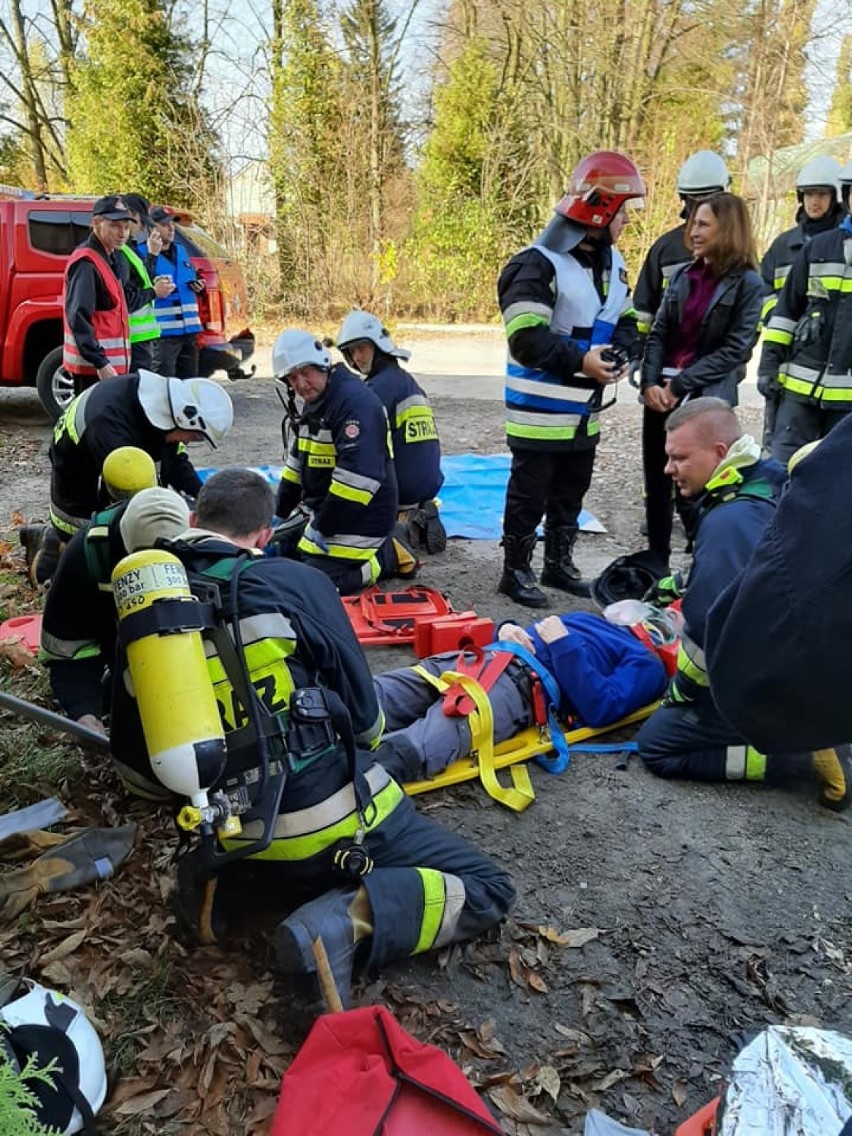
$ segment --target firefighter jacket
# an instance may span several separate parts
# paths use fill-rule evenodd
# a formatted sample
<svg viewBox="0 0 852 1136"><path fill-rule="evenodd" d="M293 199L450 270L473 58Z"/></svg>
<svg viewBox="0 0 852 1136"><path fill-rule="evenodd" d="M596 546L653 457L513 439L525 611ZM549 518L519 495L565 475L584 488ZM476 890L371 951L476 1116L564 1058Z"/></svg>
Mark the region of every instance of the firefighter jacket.
<svg viewBox="0 0 852 1136"><path fill-rule="evenodd" d="M189 252L176 236L168 250L159 253L154 260L154 276L167 275L172 277L176 288L167 297L154 299L154 309L162 337L169 337L195 335L203 331L196 295L189 286L199 278L191 262ZM147 257L147 242L142 242L136 247L140 257Z"/></svg>
<svg viewBox="0 0 852 1136"><path fill-rule="evenodd" d="M98 369L112 365L118 374L128 373L130 356L128 310L124 287L129 281L127 262L116 254L109 254L93 232L82 245L74 251L66 264L63 295L63 367L71 374L95 378Z"/></svg>
<svg viewBox="0 0 852 1136"><path fill-rule="evenodd" d="M118 525L129 502L124 501L95 515L67 544L47 593L43 613L39 659L47 667L52 691L65 713L74 720L88 713L101 718L104 710L103 676L114 655L116 615L111 582L111 570L127 554Z"/></svg>
<svg viewBox="0 0 852 1136"><path fill-rule="evenodd" d="M138 396L139 375L125 375L94 384L71 402L56 424L50 449L51 472L51 521L61 532L72 534L99 508L99 482L103 460L116 448L129 445L143 449L160 467L161 484L194 497L200 492L201 482L183 447L166 440L167 431L154 426L145 414Z"/></svg>
<svg viewBox="0 0 852 1136"><path fill-rule="evenodd" d="M334 586L324 574L304 564L241 549L215 533L193 530L167 548L182 560L192 583L215 583L220 587L223 603L230 604L236 572L236 608L246 673L268 713L279 716L285 738L293 692L306 686L333 691L348 712L357 745L356 773L366 785L372 805L365 832L379 825L403 799L403 790L371 759L368 750L378 744L384 725L368 665ZM264 860L305 861L323 852L339 838L354 835L358 824L349 760L342 745L335 745L303 764L293 751L294 767L287 781L272 846L261 854ZM125 681L118 676L113 685L112 748L119 760L150 781L151 773L137 714ZM245 725L249 717L227 677L226 665L212 640L206 642L208 669L226 734ZM230 847L258 836L248 825ZM120 656L118 669L123 670L126 662ZM235 770L226 768L226 781Z"/></svg>
<svg viewBox="0 0 852 1136"><path fill-rule="evenodd" d="M636 313L637 329L643 341L650 331L670 278L675 271L682 266L690 264L694 256L685 244L686 224L681 224L658 238L651 247L641 269L634 293L634 306Z"/></svg>
<svg viewBox="0 0 852 1136"><path fill-rule="evenodd" d="M764 323L769 319L797 254L817 234L834 229L842 220L845 212L839 203L835 203L825 217L815 220L808 219L803 207L799 208L796 217L796 225L780 234L772 241L761 262L760 269L765 288L765 298L762 313Z"/></svg>
<svg viewBox="0 0 852 1136"><path fill-rule="evenodd" d="M776 380L786 396L835 411L852 409L852 217L847 216L839 227L814 237L801 251L794 262L764 333L764 342L759 371L761 379L770 384Z"/></svg>
<svg viewBox="0 0 852 1136"><path fill-rule="evenodd" d="M737 406L737 386L745 375L745 367L758 335L763 289L762 279L754 269L734 268L719 280L699 328L696 347L697 357L693 362L670 379L672 393L681 398L687 395L721 397L732 406ZM643 387L664 383L664 368L671 345L676 339L690 287L689 265L683 265L672 274L645 346L641 383Z"/></svg>
<svg viewBox="0 0 852 1136"><path fill-rule="evenodd" d="M709 699L710 694L705 655L705 625L710 608L730 581L743 570L772 516L786 479L785 471L778 461L759 459L760 447L747 435L734 444L710 480L700 500L694 554L682 606L684 625L673 684L680 700Z"/></svg>
<svg viewBox="0 0 852 1136"><path fill-rule="evenodd" d="M731 725L763 752L816 749L847 743L852 736L852 700L849 689L849 645L852 641L852 498L852 416L847 416L822 440L816 450L795 466L787 489L741 574L729 580L707 616L705 643L714 700Z"/></svg>
<svg viewBox="0 0 852 1136"><path fill-rule="evenodd" d="M128 262L131 279L135 279L138 286L138 294L134 301L139 305L129 310L129 343L146 342L159 338L161 333L157 322L154 305L155 294L145 261L126 243L118 250Z"/></svg>
<svg viewBox="0 0 852 1136"><path fill-rule="evenodd" d="M286 517L301 500L314 514L297 547L304 553L356 562L372 560L391 532L396 521L398 499L387 418L382 402L356 375L340 364L331 369L325 391L315 402L307 403L297 424L282 475L276 510L279 516Z"/></svg>
<svg viewBox="0 0 852 1136"><path fill-rule="evenodd" d="M555 452L593 447L599 436L599 416L605 388L581 372L583 357L591 346L613 343L631 352L637 338L624 261L612 245L601 244L589 253L578 246L571 251L556 252L537 243L519 252L504 268L498 281L498 295L508 342L505 392L507 444L513 449Z"/></svg>
<svg viewBox="0 0 852 1136"><path fill-rule="evenodd" d="M386 410L391 431L394 465L398 486L400 509L407 509L434 498L443 483L443 475L440 468L441 452L433 411L428 398L412 375L402 368L396 358L376 348L372 367L365 383L379 398Z"/></svg>

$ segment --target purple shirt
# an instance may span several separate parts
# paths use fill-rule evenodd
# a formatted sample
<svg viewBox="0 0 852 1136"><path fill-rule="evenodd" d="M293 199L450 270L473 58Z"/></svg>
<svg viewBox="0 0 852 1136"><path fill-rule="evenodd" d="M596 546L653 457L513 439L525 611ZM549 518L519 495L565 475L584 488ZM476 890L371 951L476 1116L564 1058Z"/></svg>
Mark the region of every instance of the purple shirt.
<svg viewBox="0 0 852 1136"><path fill-rule="evenodd" d="M686 271L689 281L689 288L681 320L674 339L669 347L665 366L681 370L686 368L696 359L698 334L701 323L710 305L718 280L711 265L701 259L694 262Z"/></svg>

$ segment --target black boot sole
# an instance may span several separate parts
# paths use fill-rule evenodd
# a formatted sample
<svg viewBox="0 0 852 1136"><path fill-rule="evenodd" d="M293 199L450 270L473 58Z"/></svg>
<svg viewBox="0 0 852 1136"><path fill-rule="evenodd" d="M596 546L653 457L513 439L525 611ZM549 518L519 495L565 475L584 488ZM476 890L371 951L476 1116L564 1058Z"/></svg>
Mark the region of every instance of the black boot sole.
<svg viewBox="0 0 852 1136"><path fill-rule="evenodd" d="M591 596L591 582L581 579L575 581L571 581L566 579L557 580L547 575L545 570L541 577L541 584L547 587L552 587L581 598L587 598Z"/></svg>
<svg viewBox="0 0 852 1136"><path fill-rule="evenodd" d="M550 600L543 594L524 597L515 590L508 587L504 587L501 583L498 587L498 592L506 596L522 606L535 609L541 609L550 606Z"/></svg>

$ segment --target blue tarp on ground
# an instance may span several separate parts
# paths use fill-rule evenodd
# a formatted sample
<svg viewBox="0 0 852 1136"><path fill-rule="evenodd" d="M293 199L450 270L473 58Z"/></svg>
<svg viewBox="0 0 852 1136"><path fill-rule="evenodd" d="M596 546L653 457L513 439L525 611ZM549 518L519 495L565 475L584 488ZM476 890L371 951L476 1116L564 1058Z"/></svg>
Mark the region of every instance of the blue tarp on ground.
<svg viewBox="0 0 852 1136"><path fill-rule="evenodd" d="M441 516L448 536L484 540L497 540L501 538L503 508L510 464L510 454L479 455L475 454L444 455L441 463L446 480L439 494ZM582 530L588 532L606 532L604 526L588 510L583 510L579 519ZM252 467L276 487L281 475L282 466L263 465ZM199 470L202 481L216 470Z"/></svg>

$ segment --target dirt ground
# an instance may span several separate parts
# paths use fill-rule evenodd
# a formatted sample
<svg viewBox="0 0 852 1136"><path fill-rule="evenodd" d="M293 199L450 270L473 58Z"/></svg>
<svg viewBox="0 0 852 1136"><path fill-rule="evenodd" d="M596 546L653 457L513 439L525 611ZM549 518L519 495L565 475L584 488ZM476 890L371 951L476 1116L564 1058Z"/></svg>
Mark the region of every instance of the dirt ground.
<svg viewBox="0 0 852 1136"><path fill-rule="evenodd" d="M852 1033L852 853L848 820L819 809L812 787L790 790L669 783L652 778L637 761L618 771L611 755L577 755L559 778L532 768L537 800L524 814L508 813L474 784L419 797L428 814L473 840L513 872L518 905L504 928L487 939L394 966L359 987L359 1001L383 1001L420 1037L446 1047L484 1093L508 1132L581 1133L586 1110L597 1106L627 1124L667 1135L717 1093L732 1058L749 1037L770 1023L805 1023ZM148 1026L141 1059L123 1075L121 1099L155 1089L150 1107L112 1111L103 1132L260 1132L273 1102L278 1077L302 1035L286 997L269 979L264 950L251 942L238 959L218 949L189 959L173 941L153 901L146 928L128 915L127 887L144 886L144 872L167 872L167 858L146 848L141 866L117 877L97 902L106 927L103 950L142 949L169 960L190 991L194 1007L176 1024ZM430 340L424 384L432 396L446 453L503 451L502 412L493 337L486 336L456 370L459 339ZM633 391L626 387L606 421L588 506L603 520L608 534L581 537L580 566L592 574L615 556L641 546L640 416ZM0 395L0 528L8 532L12 510L42 516L47 502L49 429L32 396ZM455 606L493 617L526 620L528 614L495 592L501 552L495 543L453 540L444 554L425 560L420 579L447 592ZM217 465L279 461L278 404L271 381L259 377L230 386L238 425L215 457ZM232 1086L251 1074L252 1093L220 1091L217 1108L200 1108L173 1061L180 1033L184 1064L222 1054ZM0 936L4 956L39 971L39 944L30 922L23 930L23 949L9 932ZM62 956L71 987L98 999L83 971L99 964L91 952ZM114 824L129 806L103 770L94 781L109 800L93 811ZM374 671L410 661L406 648L369 653ZM751 433L760 430L756 398L749 391L742 419ZM243 992L263 992L247 1025ZM206 1066L205 1104L211 1103L218 1077ZM552 592L553 612L583 605ZM212 1040L206 1011L229 1026ZM178 1107L165 1109L163 1089L184 1094ZM221 1007L244 1001L235 1025ZM47 914L60 910L58 898L40 901ZM202 450L192 455L205 465L213 456ZM66 900L64 927L75 917ZM149 823L148 836L168 832ZM117 1043L109 1029L108 1057Z"/></svg>

